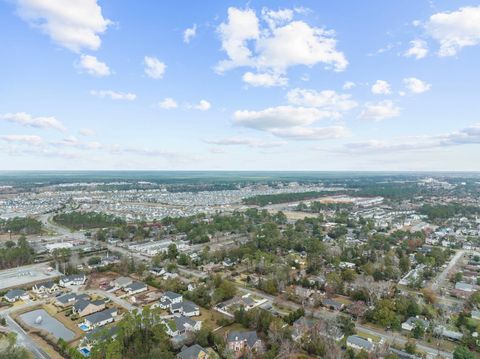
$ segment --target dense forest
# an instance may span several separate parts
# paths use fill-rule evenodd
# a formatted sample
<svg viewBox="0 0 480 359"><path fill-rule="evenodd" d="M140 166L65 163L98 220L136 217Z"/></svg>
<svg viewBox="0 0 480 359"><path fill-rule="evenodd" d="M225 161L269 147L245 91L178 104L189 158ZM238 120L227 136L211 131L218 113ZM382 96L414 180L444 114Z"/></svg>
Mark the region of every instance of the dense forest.
<svg viewBox="0 0 480 359"><path fill-rule="evenodd" d="M23 234L29 235L30 234L37 234L41 233L42 229L42 224L38 220L31 218L16 217L6 220L0 220L0 232L2 233Z"/></svg>
<svg viewBox="0 0 480 359"><path fill-rule="evenodd" d="M54 221L62 225L76 230L81 229L86 229L106 227L117 226L125 224L124 220L113 215L103 213L89 212L75 212L64 213L54 216Z"/></svg>
<svg viewBox="0 0 480 359"><path fill-rule="evenodd" d="M480 207L474 206L463 205L458 203L449 203L451 204L439 205L432 205L426 204L421 207L419 211L422 215L427 215L429 219L433 221L444 220L458 216L463 216L468 217L478 215L480 214Z"/></svg>
<svg viewBox="0 0 480 359"><path fill-rule="evenodd" d="M5 242L5 246L0 249L0 269L12 268L32 263L34 259L34 254L33 249L29 245L25 237L21 236L16 244L14 241L9 241Z"/></svg>

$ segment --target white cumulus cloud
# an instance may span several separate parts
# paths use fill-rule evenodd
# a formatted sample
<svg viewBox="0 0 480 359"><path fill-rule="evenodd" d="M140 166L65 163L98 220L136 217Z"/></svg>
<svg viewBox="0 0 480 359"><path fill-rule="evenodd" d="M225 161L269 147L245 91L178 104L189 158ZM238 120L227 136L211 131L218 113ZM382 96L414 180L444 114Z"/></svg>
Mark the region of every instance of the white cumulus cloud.
<svg viewBox="0 0 480 359"><path fill-rule="evenodd" d="M58 120L54 117L50 116L51 117L35 117L30 114L23 112L18 112L16 113L7 113L0 116L0 120L18 124L23 126L30 127L46 129L52 129L62 131L66 130L65 126Z"/></svg>
<svg viewBox="0 0 480 359"><path fill-rule="evenodd" d="M274 129L293 127L310 125L319 120L324 119L331 118L332 114L330 111L323 111L316 108L307 107L277 106L258 111L241 110L234 112L234 123L237 125L260 130L270 131Z"/></svg>
<svg viewBox="0 0 480 359"><path fill-rule="evenodd" d="M196 33L197 27L195 23L191 28L188 28L184 30L183 37L183 41L188 44L196 35Z"/></svg>
<svg viewBox="0 0 480 359"><path fill-rule="evenodd" d="M427 43L423 40L419 39L415 39L415 40L410 41L410 47L404 54L405 57L414 57L417 59L421 59L427 56L428 52L429 52Z"/></svg>
<svg viewBox="0 0 480 359"><path fill-rule="evenodd" d="M288 79L285 77L277 73L258 73L246 72L242 78L244 82L252 86L259 87L259 86L263 87L284 86L288 85Z"/></svg>
<svg viewBox="0 0 480 359"><path fill-rule="evenodd" d="M292 104L300 106L304 106L321 108L325 110L332 111L332 113L337 113L337 116L340 116L340 112L345 112L357 106L357 102L351 99L351 95L347 94L340 94L332 90L327 90L319 91L308 89L294 88L287 93L287 100Z"/></svg>
<svg viewBox="0 0 480 359"><path fill-rule="evenodd" d="M154 79L162 79L165 71L166 69L166 65L157 58L149 56L145 56L144 58L145 72L148 76Z"/></svg>
<svg viewBox="0 0 480 359"><path fill-rule="evenodd" d="M378 80L372 85L371 90L371 91L373 94L382 95L386 95L391 94L391 85L386 81L382 80Z"/></svg>
<svg viewBox="0 0 480 359"><path fill-rule="evenodd" d="M357 85L354 82L350 81L346 81L342 87L345 90L349 90L355 87Z"/></svg>
<svg viewBox="0 0 480 359"><path fill-rule="evenodd" d="M110 69L105 63L98 60L95 56L89 55L81 55L80 60L78 64L78 68L84 71L93 76L100 77L109 76L111 73Z"/></svg>
<svg viewBox="0 0 480 359"><path fill-rule="evenodd" d="M56 43L75 52L79 52L83 49L96 50L100 47L101 43L100 35L104 33L112 22L103 16L101 7L97 4L97 0L16 0L19 16L34 28L38 28L45 33Z"/></svg>
<svg viewBox="0 0 480 359"><path fill-rule="evenodd" d="M101 98L109 98L113 100L121 100L132 101L136 99L136 94L130 93L125 93L109 90L91 90L90 93L93 97L94 96Z"/></svg>
<svg viewBox="0 0 480 359"><path fill-rule="evenodd" d="M158 106L163 109L174 109L178 107L178 105L176 101L172 98L168 97L158 103Z"/></svg>
<svg viewBox="0 0 480 359"><path fill-rule="evenodd" d="M400 114L400 108L395 105L392 100L387 100L374 103L367 103L364 108L360 115L360 119L379 121L390 118L398 117Z"/></svg>
<svg viewBox="0 0 480 359"><path fill-rule="evenodd" d="M438 41L440 45L439 56L455 56L463 47L480 45L480 6L475 7L464 7L452 12L442 12L433 14L425 24L426 31L432 38Z"/></svg>
<svg viewBox="0 0 480 359"><path fill-rule="evenodd" d="M289 67L300 65L311 66L322 63L337 71L342 71L347 67L348 63L343 53L337 50L337 42L333 31L311 26L305 22L293 19L295 11L285 9L274 11L263 8L260 20L254 10L250 9L243 10L231 6L228 10L228 19L217 28L222 42L222 47L228 58L218 63L215 70L220 73L234 68L243 67L248 67L256 69L258 73L262 74L266 73L273 74L279 78L283 78ZM271 81L264 81L266 85L270 87Z"/></svg>
<svg viewBox="0 0 480 359"><path fill-rule="evenodd" d="M202 111L206 111L210 109L211 107L210 101L209 103L208 101L201 99L198 104L194 105L193 108Z"/></svg>
<svg viewBox="0 0 480 359"><path fill-rule="evenodd" d="M414 77L404 78L403 82L407 90L411 92L417 94L426 92L430 90L431 86L431 85L417 78Z"/></svg>

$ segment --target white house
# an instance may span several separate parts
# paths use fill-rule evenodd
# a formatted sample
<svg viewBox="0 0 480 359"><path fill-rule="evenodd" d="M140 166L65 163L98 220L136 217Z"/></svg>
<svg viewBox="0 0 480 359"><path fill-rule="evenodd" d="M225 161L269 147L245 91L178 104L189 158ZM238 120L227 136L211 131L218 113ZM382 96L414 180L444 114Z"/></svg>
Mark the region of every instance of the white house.
<svg viewBox="0 0 480 359"><path fill-rule="evenodd" d="M99 327L106 325L106 324L114 322L115 318L118 314L117 309L113 307L113 308L108 309L89 315L85 318L83 323L79 325L83 330L84 328L88 331L93 329Z"/></svg>
<svg viewBox="0 0 480 359"><path fill-rule="evenodd" d="M122 289L130 295L132 295L140 293L148 290L148 289L147 285L141 282L139 282L135 281L126 286Z"/></svg>
<svg viewBox="0 0 480 359"><path fill-rule="evenodd" d="M199 316L200 314L200 310L199 306L192 302L188 301L183 301L185 302L175 303L170 306L170 312L173 314L177 314L175 313L181 314L188 317Z"/></svg>
<svg viewBox="0 0 480 359"><path fill-rule="evenodd" d="M28 292L25 291L20 289L15 289L8 291L4 296L4 297L8 302L12 303L17 301L18 300L27 300L29 299L29 295Z"/></svg>
<svg viewBox="0 0 480 359"><path fill-rule="evenodd" d="M170 308L172 304L179 303L183 301L183 296L180 294L169 291L168 291L160 298L160 302L159 304L160 308L165 309Z"/></svg>
<svg viewBox="0 0 480 359"><path fill-rule="evenodd" d="M169 336L173 337L184 334L188 332L194 332L200 330L202 325L202 321L196 321L190 318L183 316L175 316L164 321L166 328L166 332Z"/></svg>
<svg viewBox="0 0 480 359"><path fill-rule="evenodd" d="M369 338L366 339L356 335L352 335L347 338L346 344L347 346L357 350L365 350L366 352L370 352L374 349L374 345L371 339Z"/></svg>
<svg viewBox="0 0 480 359"><path fill-rule="evenodd" d="M87 279L85 274L73 274L75 275L64 276L64 277L60 279L59 284L60 286L64 287L77 286L84 285Z"/></svg>
<svg viewBox="0 0 480 359"><path fill-rule="evenodd" d="M47 282L36 284L32 287L32 291L37 294L50 294L56 292L59 288L59 287L55 282L49 281L51 282Z"/></svg>
<svg viewBox="0 0 480 359"><path fill-rule="evenodd" d="M401 324L402 329L408 331L412 331L416 326L421 325L426 330L429 326L429 322L426 320L422 319L417 316L418 317L411 317Z"/></svg>

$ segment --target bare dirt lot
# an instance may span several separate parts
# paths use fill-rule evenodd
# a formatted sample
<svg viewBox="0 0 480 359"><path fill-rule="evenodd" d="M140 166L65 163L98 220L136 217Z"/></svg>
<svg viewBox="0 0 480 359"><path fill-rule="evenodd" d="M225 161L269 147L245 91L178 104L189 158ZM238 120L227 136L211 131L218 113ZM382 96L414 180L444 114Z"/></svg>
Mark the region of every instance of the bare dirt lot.
<svg viewBox="0 0 480 359"><path fill-rule="evenodd" d="M94 273L90 274L88 280L86 284L86 289L98 289L109 285L110 282L115 279L119 276L117 273L113 272L104 272L102 273Z"/></svg>

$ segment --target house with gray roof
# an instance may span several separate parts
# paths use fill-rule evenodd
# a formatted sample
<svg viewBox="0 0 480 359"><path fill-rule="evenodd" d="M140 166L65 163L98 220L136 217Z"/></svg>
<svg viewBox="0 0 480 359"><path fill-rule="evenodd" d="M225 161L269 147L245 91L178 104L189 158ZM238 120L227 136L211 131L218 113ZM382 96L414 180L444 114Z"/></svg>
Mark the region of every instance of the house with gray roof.
<svg viewBox="0 0 480 359"><path fill-rule="evenodd" d="M86 316L83 323L79 325L82 329L88 331L98 327L100 327L113 322L118 313L116 307L111 307L113 308L108 309L98 312Z"/></svg>
<svg viewBox="0 0 480 359"><path fill-rule="evenodd" d="M15 302L18 300L28 300L29 298L29 294L25 290L19 289L12 289L14 290L10 290L4 295L4 299L11 303Z"/></svg>
<svg viewBox="0 0 480 359"><path fill-rule="evenodd" d="M63 287L78 286L85 284L87 278L85 274L81 273L83 274L76 274L65 276L59 280L59 285Z"/></svg>
<svg viewBox="0 0 480 359"><path fill-rule="evenodd" d="M188 301L184 301L179 303L175 303L170 306L170 312L173 314L177 313L189 317L195 316L199 316L200 314L200 310L199 306L192 302Z"/></svg>
<svg viewBox="0 0 480 359"><path fill-rule="evenodd" d="M71 311L81 317L83 317L89 315L93 313L99 312L105 309L105 300L98 300L92 301L84 299L80 299L74 304Z"/></svg>
<svg viewBox="0 0 480 359"><path fill-rule="evenodd" d="M77 301L81 300L85 300L85 301L89 299L88 295L84 294L79 295L75 293L66 293L68 294L61 295L55 298L55 300L54 304L60 307L66 307L73 306Z"/></svg>
<svg viewBox="0 0 480 359"><path fill-rule="evenodd" d="M168 291L164 293L164 294L160 299L160 300L159 304L160 308L165 309L170 308L172 304L179 303L183 301L183 296L180 294L174 292Z"/></svg>
<svg viewBox="0 0 480 359"><path fill-rule="evenodd" d="M429 328L430 323L426 320L417 316L415 317L409 317L405 322L401 324L402 329L409 331L412 331L416 326L420 325L425 329Z"/></svg>
<svg viewBox="0 0 480 359"><path fill-rule="evenodd" d="M371 352L374 348L374 345L370 338L364 338L357 335L352 335L347 338L346 344L348 348L349 347L356 350L363 350L367 352Z"/></svg>
<svg viewBox="0 0 480 359"><path fill-rule="evenodd" d="M236 357L241 357L244 353L249 351L254 352L260 352L262 349L262 342L255 331L251 331L243 332L234 331L227 334L226 340L228 349L234 352Z"/></svg>
<svg viewBox="0 0 480 359"><path fill-rule="evenodd" d="M197 331L201 329L202 321L196 321L188 317L182 316L174 316L173 318L169 318L164 320L165 325L167 334L172 337L175 337L179 335L182 335L188 332L193 332Z"/></svg>
<svg viewBox="0 0 480 359"><path fill-rule="evenodd" d="M177 359L208 359L208 353L204 348L197 344L196 344L182 350L178 355L177 353Z"/></svg>
<svg viewBox="0 0 480 359"><path fill-rule="evenodd" d="M59 287L55 282L51 281L47 282L35 284L32 288L32 291L37 294L50 294L56 292L59 288Z"/></svg>
<svg viewBox="0 0 480 359"><path fill-rule="evenodd" d="M134 281L126 286L122 289L130 295L132 295L140 293L148 290L148 288L146 284L141 282L135 281Z"/></svg>

